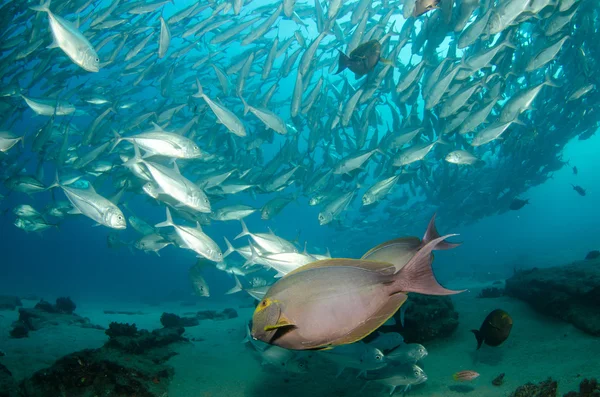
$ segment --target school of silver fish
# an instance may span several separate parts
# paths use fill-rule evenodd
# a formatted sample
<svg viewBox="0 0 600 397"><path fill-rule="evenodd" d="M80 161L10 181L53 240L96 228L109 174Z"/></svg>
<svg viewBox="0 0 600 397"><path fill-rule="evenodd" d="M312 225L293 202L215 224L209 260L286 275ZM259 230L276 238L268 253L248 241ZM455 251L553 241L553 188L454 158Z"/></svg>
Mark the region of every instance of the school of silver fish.
<svg viewBox="0 0 600 397"><path fill-rule="evenodd" d="M53 196L42 209L23 203L12 208L16 227L32 233L57 227L68 215L81 214L113 231L107 236L110 247L128 246L154 254L171 245L191 251L236 279L230 293L244 291L261 301L272 282L309 263L331 257L323 246L320 255L272 232L249 232L244 219L256 213L265 221L283 218L282 212L292 206L320 206L313 223L337 230L332 244L372 246L368 241L382 241L382 229L401 230L437 212L447 225L469 224L490 215L507 211L513 199L531 187L543 183L566 164L561 149L573 138L589 139L600 122L597 63L600 58L600 3L594 0L368 0L307 1L207 0L186 5L173 1L76 0L2 1L0 12L13 18L0 18L0 109L4 115L0 127L0 178L6 191L0 194L0 204L14 194ZM321 352L323 359L367 373L366 378L392 388L422 383L427 377L414 360L405 359L395 371L384 364L405 351L385 355L375 347L362 343L348 351ZM339 57L374 39L380 43L380 60L362 79L347 70L335 75ZM306 371L307 358L252 343L255 351L267 363L290 362L295 371ZM211 236L210 223L238 221L246 244L234 247L232 238ZM154 226L137 215L133 201L140 198L159 204L166 220ZM198 295L210 296L200 265L190 269L190 278ZM131 227L138 235L134 241L124 242L117 231ZM266 200L263 206L247 205L259 196Z"/></svg>

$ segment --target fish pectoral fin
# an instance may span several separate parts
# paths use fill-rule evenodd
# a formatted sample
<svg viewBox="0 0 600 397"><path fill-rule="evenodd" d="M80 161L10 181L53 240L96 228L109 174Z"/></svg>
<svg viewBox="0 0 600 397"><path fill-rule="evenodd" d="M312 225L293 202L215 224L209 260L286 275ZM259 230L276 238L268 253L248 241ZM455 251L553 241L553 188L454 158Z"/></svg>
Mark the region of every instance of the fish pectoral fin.
<svg viewBox="0 0 600 397"><path fill-rule="evenodd" d="M500 330L501 330L500 327L499 327L495 325L491 322L489 322L487 323L495 329Z"/></svg>
<svg viewBox="0 0 600 397"><path fill-rule="evenodd" d="M269 331L276 330L281 328L290 327L295 327L295 324L291 323L284 315L281 315L278 320L276 324L272 325L267 325L264 327L264 331Z"/></svg>

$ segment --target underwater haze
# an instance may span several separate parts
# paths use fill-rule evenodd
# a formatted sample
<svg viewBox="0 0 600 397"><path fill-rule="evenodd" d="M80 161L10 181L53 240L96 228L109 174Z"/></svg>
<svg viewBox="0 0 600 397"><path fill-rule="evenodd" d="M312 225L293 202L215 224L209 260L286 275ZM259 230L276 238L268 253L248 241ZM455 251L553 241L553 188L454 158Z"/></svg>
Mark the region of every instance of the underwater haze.
<svg viewBox="0 0 600 397"><path fill-rule="evenodd" d="M0 245L0 396L386 396L589 396L599 393L600 316L599 165L600 4L594 0L170 0L0 0Z"/></svg>

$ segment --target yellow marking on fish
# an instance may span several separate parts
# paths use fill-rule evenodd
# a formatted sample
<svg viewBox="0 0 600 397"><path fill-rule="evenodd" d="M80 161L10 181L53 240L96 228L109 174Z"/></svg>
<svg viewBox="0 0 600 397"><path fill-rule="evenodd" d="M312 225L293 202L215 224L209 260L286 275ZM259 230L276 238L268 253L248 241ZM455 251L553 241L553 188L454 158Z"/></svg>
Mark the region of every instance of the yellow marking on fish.
<svg viewBox="0 0 600 397"><path fill-rule="evenodd" d="M278 329L284 327L292 326L296 325L292 323L285 315L281 315L275 325L267 325L264 327L264 331L269 331Z"/></svg>
<svg viewBox="0 0 600 397"><path fill-rule="evenodd" d="M269 298L266 298L257 306L255 310L255 314L259 313L267 308L272 304L274 303L278 303L278 301L277 300L273 300Z"/></svg>

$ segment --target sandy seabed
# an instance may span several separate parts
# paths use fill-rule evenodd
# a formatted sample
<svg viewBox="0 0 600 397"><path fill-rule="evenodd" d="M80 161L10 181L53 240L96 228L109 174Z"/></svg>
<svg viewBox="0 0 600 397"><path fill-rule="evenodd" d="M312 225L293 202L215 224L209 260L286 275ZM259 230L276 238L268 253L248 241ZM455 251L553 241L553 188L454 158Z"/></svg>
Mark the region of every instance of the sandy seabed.
<svg viewBox="0 0 600 397"><path fill-rule="evenodd" d="M536 313L525 303L506 297L494 299L475 299L476 292L467 292L452 298L459 315L460 325L452 337L426 344L429 354L423 361L423 368L428 376L428 382L412 389L407 396L449 397L456 396L509 396L518 386L528 382L539 382L551 377L559 382L559 395L578 389L579 382L587 377L600 377L600 338L590 336L565 323ZM336 368L330 371L314 370L304 374L289 374L268 366L262 366L252 352L241 342L245 335L245 324L252 315L252 308L239 308L240 300L221 303L209 299L191 307L182 307L177 301L156 306L128 303L77 302L77 313L105 327L112 321L136 323L138 328L153 329L160 327L159 317L164 312L183 314L200 310L220 310L226 307L233 307L240 313L238 318L222 321L202 320L199 326L187 328L184 337L200 339L190 343L177 345L175 349L179 354L167 361L176 371L167 393L169 397L193 397L338 396L388 396L390 391L379 384L370 384L360 391L364 381L356 378L356 372L347 369L339 378L335 378ZM64 355L83 349L100 347L108 339L102 330L57 326L33 332L26 339L11 339L8 335L10 324L19 316L17 311L1 311L0 316L0 349L7 353L0 360L19 381L48 366ZM511 313L514 323L510 338L499 348L484 347L476 352L476 341L470 330L479 327L486 315L497 307ZM462 370L474 370L482 375L471 383L458 383L452 380L452 374ZM132 316L104 314L103 310L118 310L139 311L145 314ZM504 384L500 387L492 386L491 381L501 373L506 373ZM24 301L26 308L35 305L35 301ZM394 395L403 395L399 387Z"/></svg>

